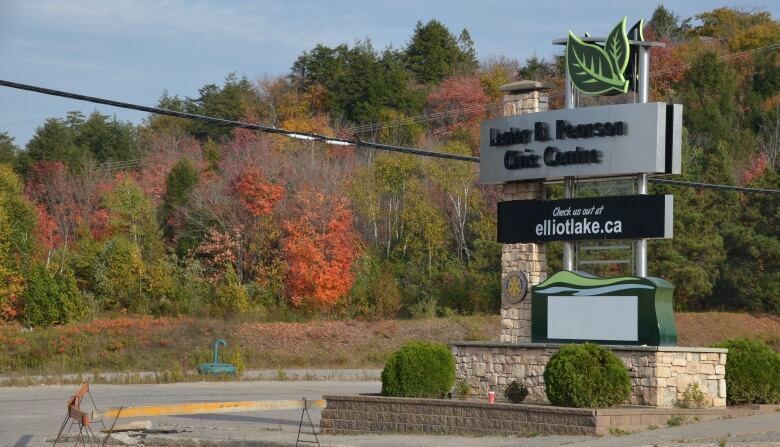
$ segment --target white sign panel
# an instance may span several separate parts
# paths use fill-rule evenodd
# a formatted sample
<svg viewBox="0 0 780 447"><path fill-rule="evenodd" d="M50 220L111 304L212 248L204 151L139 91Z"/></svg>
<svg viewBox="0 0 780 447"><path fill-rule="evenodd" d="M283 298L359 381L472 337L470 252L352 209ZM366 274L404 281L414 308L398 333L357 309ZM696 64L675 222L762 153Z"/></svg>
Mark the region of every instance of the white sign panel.
<svg viewBox="0 0 780 447"><path fill-rule="evenodd" d="M638 296L550 296L548 300L547 315L547 339L576 340L629 341L638 341Z"/></svg>
<svg viewBox="0 0 780 447"><path fill-rule="evenodd" d="M578 108L526 114L483 121L481 125L480 144L480 183L491 184L536 179L556 180L569 176L584 178L625 175L640 173L680 173L680 159L682 106L662 103L638 103Z"/></svg>

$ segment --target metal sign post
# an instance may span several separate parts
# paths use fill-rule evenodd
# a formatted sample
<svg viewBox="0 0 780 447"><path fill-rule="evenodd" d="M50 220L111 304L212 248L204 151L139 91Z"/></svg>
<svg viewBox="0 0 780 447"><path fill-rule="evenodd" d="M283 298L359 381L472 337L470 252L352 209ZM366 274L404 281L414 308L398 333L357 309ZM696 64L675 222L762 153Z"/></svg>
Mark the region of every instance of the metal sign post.
<svg viewBox="0 0 780 447"><path fill-rule="evenodd" d="M640 103L647 103L649 98L649 83L650 79L649 68L649 47L639 45L638 50L638 94ZM635 243L635 275L639 277L647 277L647 239L638 239ZM648 177L646 173L641 173L636 176L637 186L637 194L645 196L648 192Z"/></svg>

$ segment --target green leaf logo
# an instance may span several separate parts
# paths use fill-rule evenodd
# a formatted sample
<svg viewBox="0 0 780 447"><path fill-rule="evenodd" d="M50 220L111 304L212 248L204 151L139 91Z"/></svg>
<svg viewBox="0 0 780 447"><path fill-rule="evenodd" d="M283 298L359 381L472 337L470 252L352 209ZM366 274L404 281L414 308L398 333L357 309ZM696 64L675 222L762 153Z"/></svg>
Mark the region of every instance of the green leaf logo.
<svg viewBox="0 0 780 447"><path fill-rule="evenodd" d="M610 95L627 92L629 83L624 76L624 72L628 64L630 50L625 27L626 18L624 18L610 33L603 48L599 45L587 43L581 40L570 31L568 37L566 52L566 63L572 83L577 90L584 94L591 95Z"/></svg>

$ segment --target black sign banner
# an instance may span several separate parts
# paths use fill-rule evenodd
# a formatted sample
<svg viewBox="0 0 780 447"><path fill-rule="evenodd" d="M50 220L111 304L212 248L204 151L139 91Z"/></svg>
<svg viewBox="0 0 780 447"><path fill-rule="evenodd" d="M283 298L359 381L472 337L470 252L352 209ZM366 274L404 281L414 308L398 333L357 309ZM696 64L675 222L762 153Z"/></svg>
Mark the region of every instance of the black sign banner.
<svg viewBox="0 0 780 447"><path fill-rule="evenodd" d="M673 230L673 195L632 195L589 198L568 199L548 201L536 200L523 200L498 202L498 243L522 243L556 241L620 239L661 238L672 238Z"/></svg>

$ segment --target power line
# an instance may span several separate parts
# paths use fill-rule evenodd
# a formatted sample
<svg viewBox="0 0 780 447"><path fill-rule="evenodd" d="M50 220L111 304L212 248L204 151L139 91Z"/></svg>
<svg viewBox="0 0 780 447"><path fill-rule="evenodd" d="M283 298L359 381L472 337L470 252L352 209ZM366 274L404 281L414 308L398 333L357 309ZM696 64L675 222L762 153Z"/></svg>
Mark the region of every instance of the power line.
<svg viewBox="0 0 780 447"><path fill-rule="evenodd" d="M291 138L321 142L329 145L365 147L394 152L462 161L475 162L481 161L478 157L460 155L362 141L358 139L346 139L330 137L318 134L303 132L296 132L284 129L184 112L140 105L56 90L8 81L0 80L0 86L2 86L54 96L62 97L128 109L143 111L154 114L171 116L214 124L237 128L241 128L282 135ZM651 182L699 188L780 195L780 190L775 190L693 182L655 178L649 178ZM100 168L107 169L119 169L140 163L140 159L104 163Z"/></svg>
<svg viewBox="0 0 780 447"><path fill-rule="evenodd" d="M775 190L758 188L744 187L729 185L714 184L686 181L665 179L659 178L649 178L648 180L655 183L666 184L681 186L691 187L699 189L705 189L724 190L740 192L758 193L776 195L780 195L780 190Z"/></svg>
<svg viewBox="0 0 780 447"><path fill-rule="evenodd" d="M305 132L297 132L275 127L219 118L196 114L140 105L91 96L8 81L0 80L0 86L60 97L107 105L120 108L135 110L161 115L170 116L230 127L248 129L303 140L315 141L334 146L348 146L363 147L386 151L439 158L473 162L480 162L478 157L423 150L419 149L364 141L357 139L346 139Z"/></svg>

